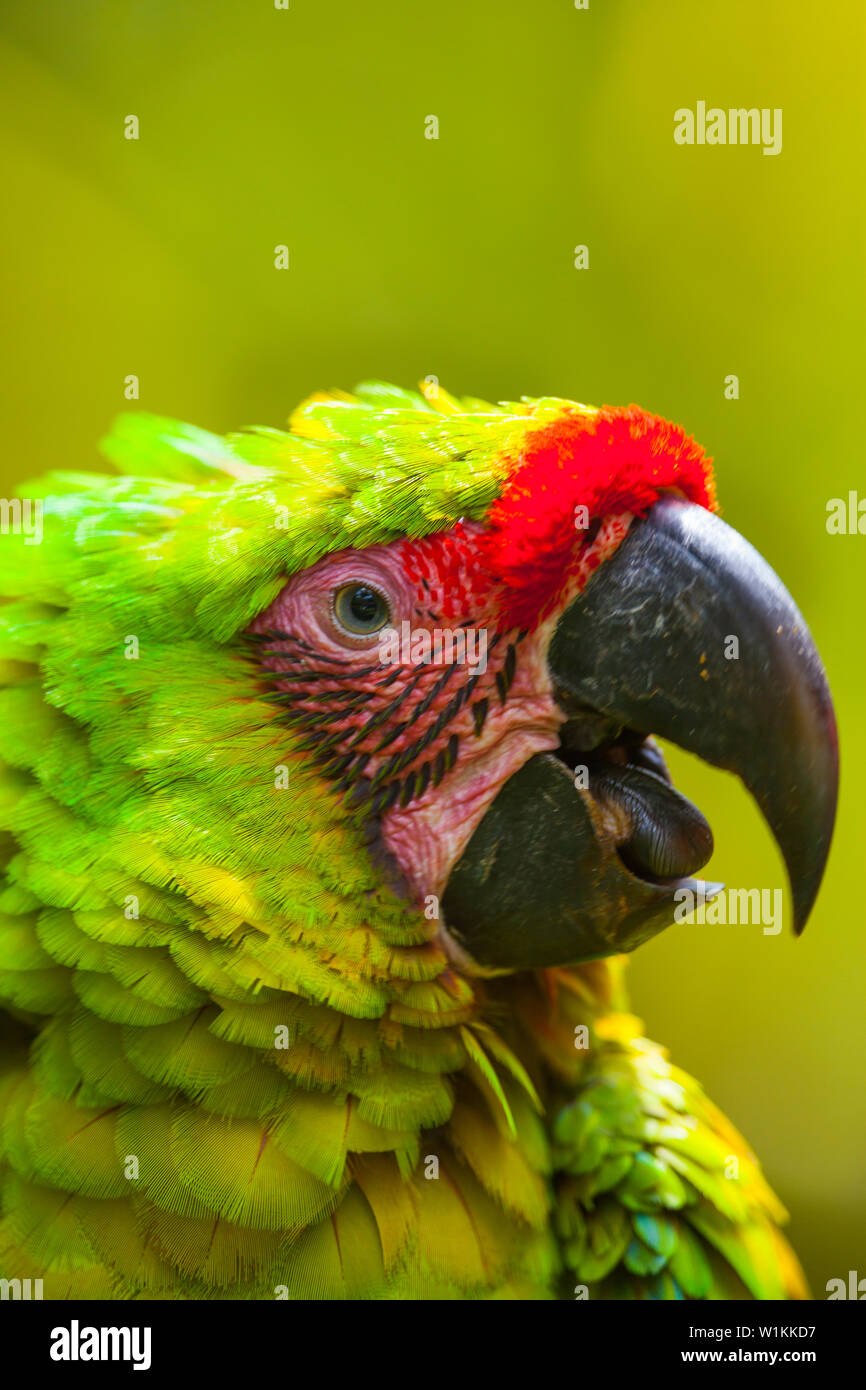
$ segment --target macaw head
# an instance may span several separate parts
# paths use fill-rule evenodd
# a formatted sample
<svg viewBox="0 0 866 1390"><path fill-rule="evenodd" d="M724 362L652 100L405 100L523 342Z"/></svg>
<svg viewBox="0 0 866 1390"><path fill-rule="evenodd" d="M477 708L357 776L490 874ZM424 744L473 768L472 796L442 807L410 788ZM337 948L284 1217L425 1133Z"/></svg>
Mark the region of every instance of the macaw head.
<svg viewBox="0 0 866 1390"><path fill-rule="evenodd" d="M292 577L253 623L262 675L322 776L366 819L368 848L414 902L441 904L440 939L467 970L494 971L581 961L632 949L671 922L676 902L710 898L718 889L693 877L712 855L713 837L705 817L673 786L656 735L740 776L767 820L789 868L796 931L806 922L823 873L836 809L837 757L833 710L822 666L803 619L780 581L751 546L718 518L710 462L684 431L635 407L597 410L557 399L500 407L457 402L434 386L427 398L361 393L361 398L310 403L295 420L295 428L337 451L351 439L372 454L395 498L433 478L447 477L448 520L378 544L340 546Z"/></svg>
<svg viewBox="0 0 866 1390"><path fill-rule="evenodd" d="M248 979L322 996L363 1017L381 1007L379 980L396 970L408 981L422 977L394 951L400 942L440 946L465 974L573 963L630 950L671 922L685 891L697 902L717 890L695 878L713 850L706 819L671 783L657 735L741 777L769 824L789 870L796 930L803 928L820 884L834 823L838 752L830 694L813 641L790 595L754 549L718 518L709 461L684 431L635 407L595 409L553 398L497 405L375 385L305 402L285 432L265 429L223 439L155 417L124 416L105 449L122 476L52 475L44 482L45 543L17 557L4 545L1 580L18 660L38 663L45 696L38 737L8 753L37 778L52 851L24 797L15 881L53 906L89 909L135 894L155 921L181 921L232 947ZM61 854L83 868L59 881L49 861Z"/></svg>

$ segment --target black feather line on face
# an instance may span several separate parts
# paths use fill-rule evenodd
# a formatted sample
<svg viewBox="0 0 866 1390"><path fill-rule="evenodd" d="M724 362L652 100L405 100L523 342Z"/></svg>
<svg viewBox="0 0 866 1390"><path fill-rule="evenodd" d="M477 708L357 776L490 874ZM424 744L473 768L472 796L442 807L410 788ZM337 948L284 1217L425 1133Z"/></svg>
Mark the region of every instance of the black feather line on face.
<svg viewBox="0 0 866 1390"><path fill-rule="evenodd" d="M381 753L425 715L459 670L457 662L448 665L427 691L384 736L372 752L358 752L356 747L400 711L428 672L428 664L421 664L395 698L364 723L358 731L334 730L327 727L334 719L343 719L407 673L406 666L396 667L375 683L376 690L347 689L342 683L361 680L381 671L381 665L336 671L333 666L349 667L351 662L326 656L295 635L270 629L244 637L257 648L256 656L274 658L304 668L287 671L258 669L260 678L267 683L291 682L294 688L268 692L266 698L283 709L278 719L303 733L298 749L313 753L323 775L334 780L337 791L348 792L360 782L371 756ZM434 758L413 769L402 782L398 775L437 740L469 701L482 675L478 672L466 679L422 735L382 764L371 781L363 782L359 789L372 814L380 816L398 802L404 808L423 795L431 783L437 787L459 757L459 736L453 733ZM508 647L504 664L494 680L503 705L516 673L516 646L527 634L522 630ZM480 736L490 707L486 696L472 706L474 734ZM300 650L264 649L264 643L289 642ZM337 689L304 690L302 685L337 684ZM487 649L493 651L504 634L495 633ZM304 697L316 699L317 707L310 709ZM472 627L470 619L457 626Z"/></svg>
<svg viewBox="0 0 866 1390"><path fill-rule="evenodd" d="M343 709L350 708L365 703L371 699L375 698L375 691L338 690L322 692L322 697L330 702L341 702ZM290 691L290 698L297 699L296 693Z"/></svg>
<svg viewBox="0 0 866 1390"><path fill-rule="evenodd" d="M486 697L475 703L473 707L474 731L476 737L480 736L486 719L489 707L489 702Z"/></svg>
<svg viewBox="0 0 866 1390"><path fill-rule="evenodd" d="M446 763L445 750L440 750L433 762L433 782L434 788L438 786L444 776L446 769Z"/></svg>
<svg viewBox="0 0 866 1390"><path fill-rule="evenodd" d="M443 674L433 685L413 711L413 719L423 715L448 683L456 668L453 664L447 668Z"/></svg>
<svg viewBox="0 0 866 1390"><path fill-rule="evenodd" d="M348 753L332 759L321 767L322 774L326 776L339 778L348 772L349 768L355 759L353 753Z"/></svg>
<svg viewBox="0 0 866 1390"><path fill-rule="evenodd" d="M399 693L396 698L370 718L356 733L347 747L355 747L371 733L382 727L392 715L396 713L423 673L423 667L412 679L404 690Z"/></svg>
<svg viewBox="0 0 866 1390"><path fill-rule="evenodd" d="M398 667L381 680L376 683L379 688L386 688L393 684L404 671L404 667Z"/></svg>
<svg viewBox="0 0 866 1390"><path fill-rule="evenodd" d="M405 808L414 798L416 794L418 775L414 772L405 779L402 785L402 790L399 801L400 807Z"/></svg>
<svg viewBox="0 0 866 1390"><path fill-rule="evenodd" d="M288 642L300 649L302 655L308 655L332 665L347 667L353 665L350 658L343 659L330 656L318 650L303 639L298 637L294 634L282 632L275 629L265 629L269 639ZM288 653L275 652L271 655L288 655Z"/></svg>
<svg viewBox="0 0 866 1390"><path fill-rule="evenodd" d="M408 728L409 721L400 721L392 729L388 731L373 750L374 755L383 751L401 735Z"/></svg>
<svg viewBox="0 0 866 1390"><path fill-rule="evenodd" d="M318 681L340 681L357 680L376 673L380 669L379 665L348 672L338 672L319 670L309 666L298 672L262 671L262 678L267 681L302 681L310 683ZM288 657L281 653L265 653L265 655L281 657L286 660L299 661L300 657Z"/></svg>
<svg viewBox="0 0 866 1390"><path fill-rule="evenodd" d="M516 650L515 646L512 642L508 647L503 670L505 675L506 685L506 689L510 689L516 670Z"/></svg>
<svg viewBox="0 0 866 1390"><path fill-rule="evenodd" d="M336 790L340 791L348 791L357 781L361 776L369 760L370 755L366 753L358 755L349 755L352 760L351 771L346 774L337 784Z"/></svg>

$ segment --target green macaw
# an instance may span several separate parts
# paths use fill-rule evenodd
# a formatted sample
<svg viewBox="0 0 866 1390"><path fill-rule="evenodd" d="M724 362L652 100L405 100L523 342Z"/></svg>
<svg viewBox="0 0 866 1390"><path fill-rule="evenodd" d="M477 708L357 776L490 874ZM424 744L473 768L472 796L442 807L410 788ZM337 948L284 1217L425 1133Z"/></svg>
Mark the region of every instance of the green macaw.
<svg viewBox="0 0 866 1390"><path fill-rule="evenodd" d="M265 428L225 439L152 415L124 415L103 447L114 474L55 472L24 490L33 524L0 538L4 883L0 908L0 1001L4 1002L1 1274L43 1280L44 1298L290 1299L767 1298L808 1296L796 1260L777 1229L785 1215L741 1137L628 1012L622 956L672 922L678 903L709 908L722 888L691 877L713 850L708 822L673 786L654 733L741 775L774 832L788 866L798 930L818 890L832 830L838 769L832 708L820 660L793 601L761 558L717 517L710 462L684 431L635 407L596 409L551 397L497 405L374 384L305 401L284 432Z"/></svg>

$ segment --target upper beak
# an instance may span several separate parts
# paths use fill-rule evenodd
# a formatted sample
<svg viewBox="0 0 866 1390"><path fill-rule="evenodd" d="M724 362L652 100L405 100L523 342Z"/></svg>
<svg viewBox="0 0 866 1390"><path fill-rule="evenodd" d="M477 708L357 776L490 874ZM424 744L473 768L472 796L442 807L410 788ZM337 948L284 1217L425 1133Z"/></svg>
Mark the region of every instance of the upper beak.
<svg viewBox="0 0 866 1390"><path fill-rule="evenodd" d="M570 714L583 712L609 731L624 726L632 743L656 733L713 764L737 773L756 800L781 850L792 887L794 931L804 927L821 882L833 831L838 781L838 749L832 703L823 667L804 620L776 574L743 538L703 507L668 497L654 506L644 520L635 521L621 545L559 618L547 659L558 700ZM671 922L675 891L685 884L699 892L707 886L659 872L659 865L681 863L690 873L710 855L712 839L700 814L645 766L629 769L656 839L646 877L619 853L594 795L575 792L568 767L553 754L538 754L512 777L489 807L452 874L443 902L448 929L479 964L507 969L561 963L629 950ZM671 851L656 842L667 833L677 843Z"/></svg>

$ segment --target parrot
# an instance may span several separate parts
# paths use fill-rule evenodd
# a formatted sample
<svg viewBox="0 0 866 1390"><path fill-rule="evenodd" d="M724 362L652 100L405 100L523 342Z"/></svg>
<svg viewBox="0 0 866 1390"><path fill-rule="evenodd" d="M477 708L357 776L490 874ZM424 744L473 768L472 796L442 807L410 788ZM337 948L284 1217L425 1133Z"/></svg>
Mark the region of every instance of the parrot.
<svg viewBox="0 0 866 1390"><path fill-rule="evenodd" d="M805 1276L782 1231L788 1216L743 1137L633 1014L624 978L628 954L675 923L680 903L709 913L725 887L695 877L714 850L710 822L674 785L662 747L667 741L740 778L772 832L788 871L794 932L801 932L817 896L833 834L839 759L829 682L803 616L767 562L719 516L712 461L685 429L635 405L594 407L557 397L456 398L430 378L416 391L373 381L308 397L281 428L252 427L224 436L144 411L122 414L103 444L104 472L54 470L20 490L40 516L40 541L9 528L0 541L2 896L0 900L0 1275L40 1281L46 1300L704 1300L809 1298Z"/></svg>

